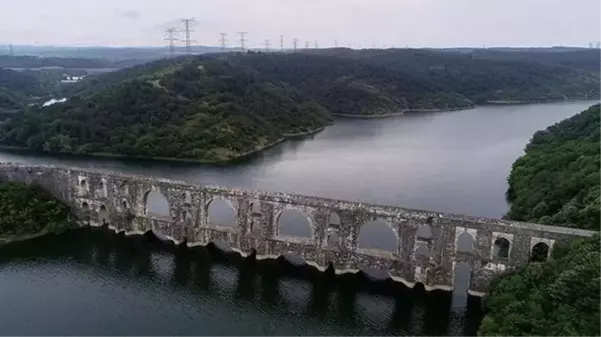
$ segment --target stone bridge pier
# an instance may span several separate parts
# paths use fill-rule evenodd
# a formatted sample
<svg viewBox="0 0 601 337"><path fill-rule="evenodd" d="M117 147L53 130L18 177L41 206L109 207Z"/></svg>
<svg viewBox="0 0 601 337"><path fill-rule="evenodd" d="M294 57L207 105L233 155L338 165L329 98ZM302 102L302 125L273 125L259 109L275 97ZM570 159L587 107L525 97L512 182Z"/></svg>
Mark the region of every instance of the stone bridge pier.
<svg viewBox="0 0 601 337"><path fill-rule="evenodd" d="M213 186L204 186L178 181L61 166L33 166L5 163L0 165L0 178L40 185L68 204L84 225L99 226L107 225L114 230L128 234L142 234L150 231L179 243L185 242L188 246L205 245L211 242L224 244L244 256L256 252L258 258L275 258L292 254L301 257L310 265L322 270L332 266L337 273L351 273L376 269L392 278L409 286L422 282L427 290L436 289L451 290L457 287L454 275L461 269L470 276L465 290L474 295L480 295L486 292L492 278L499 274L530 262L533 250L541 251L548 257L556 242L592 235L596 232L582 230L459 215L281 193L270 193ZM213 221L210 214L211 204L219 202L228 204L237 220L229 225ZM301 214L308 226L307 235L293 235L283 224L284 215L291 212ZM164 214L155 214L149 211L149 194L159 192L166 200L168 211Z"/></svg>

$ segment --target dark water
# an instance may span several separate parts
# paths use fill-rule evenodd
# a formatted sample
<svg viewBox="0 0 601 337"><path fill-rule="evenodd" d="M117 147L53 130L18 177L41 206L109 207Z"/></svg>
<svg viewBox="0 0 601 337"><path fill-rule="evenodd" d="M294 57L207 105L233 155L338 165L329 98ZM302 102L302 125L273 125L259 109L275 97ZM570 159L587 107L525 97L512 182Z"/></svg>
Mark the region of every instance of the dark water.
<svg viewBox="0 0 601 337"><path fill-rule="evenodd" d="M284 263L246 263L235 257L199 249L185 253L154 244L147 238L124 238L105 232L83 230L56 237L46 237L0 248L0 334L104 334L281 335L453 335L474 334L481 316L478 300L471 298L466 308L466 295L437 293L424 294L386 283L367 283L359 276L333 279L305 268L292 269ZM247 161L227 166L194 165L65 157L57 158L0 152L0 160L33 163L58 163L146 174L209 184L288 192L499 218L508 209L504 197L509 169L534 132L579 112L596 102L569 103L479 108L473 110L372 120L340 120L311 139L287 142Z"/></svg>
<svg viewBox="0 0 601 337"><path fill-rule="evenodd" d="M84 228L64 235L44 237L0 248L0 334L5 335L302 335L451 335L474 334L480 318L478 300L473 298L468 308L453 308L451 296L442 292L427 293L409 289L394 283L369 283L359 276L335 277L315 272L309 268L294 268L282 261L252 262L220 253L211 247L183 251L177 247L161 245L151 237L121 237L104 230Z"/></svg>

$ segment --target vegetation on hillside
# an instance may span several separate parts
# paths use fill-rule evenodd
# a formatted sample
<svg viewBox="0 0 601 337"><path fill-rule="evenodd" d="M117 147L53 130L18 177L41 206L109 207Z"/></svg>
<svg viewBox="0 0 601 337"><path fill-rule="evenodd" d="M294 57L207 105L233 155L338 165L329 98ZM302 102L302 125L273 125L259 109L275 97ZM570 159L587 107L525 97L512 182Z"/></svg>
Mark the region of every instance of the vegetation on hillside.
<svg viewBox="0 0 601 337"><path fill-rule="evenodd" d="M599 230L601 201L600 196L600 105L598 104L576 115L535 134L526 148L526 153L514 163L508 181L507 199L511 205L506 217L515 220Z"/></svg>
<svg viewBox="0 0 601 337"><path fill-rule="evenodd" d="M73 227L75 225L74 218L68 206L55 198L42 188L37 186L30 186L26 184L18 182L0 182L0 238L15 237L30 235L47 232L52 232Z"/></svg>
<svg viewBox="0 0 601 337"><path fill-rule="evenodd" d="M601 60L599 54L571 54L562 58L549 56L541 57L527 51L512 52L519 56L508 53L494 52L463 53L446 51L419 49L373 49L355 50L338 48L334 49L311 50L306 53L335 56L357 60L404 74L420 80L438 84L448 92L461 95L476 104L483 104L496 101L515 102L530 102L587 98L596 98L600 96L599 82L600 78L599 72L590 66L596 59L597 65Z"/></svg>
<svg viewBox="0 0 601 337"><path fill-rule="evenodd" d="M63 104L58 104L19 115L0 127L0 144L24 147L40 151L80 154L117 154L121 155L189 159L204 161L226 161L255 150L293 134L316 130L331 122L327 110L315 102L303 98L299 93L282 83L242 69L220 59L201 57L156 62L142 67L144 71L130 70L107 75L106 82L97 83L89 90L83 90Z"/></svg>
<svg viewBox="0 0 601 337"><path fill-rule="evenodd" d="M601 249L599 235L574 242L570 247L555 247L552 258L548 262L532 263L497 280L484 302L487 313L479 329L479 335L488 336L597 336L601 335L600 320L600 279Z"/></svg>
<svg viewBox="0 0 601 337"><path fill-rule="evenodd" d="M413 109L441 109L469 107L474 105L461 96L448 91L437 83L423 78L391 71L385 68L373 66L356 60L327 56L296 53L249 53L245 55L228 56L230 60L265 75L287 83L297 89L304 95L320 103L332 113L350 115L378 115L396 113Z"/></svg>

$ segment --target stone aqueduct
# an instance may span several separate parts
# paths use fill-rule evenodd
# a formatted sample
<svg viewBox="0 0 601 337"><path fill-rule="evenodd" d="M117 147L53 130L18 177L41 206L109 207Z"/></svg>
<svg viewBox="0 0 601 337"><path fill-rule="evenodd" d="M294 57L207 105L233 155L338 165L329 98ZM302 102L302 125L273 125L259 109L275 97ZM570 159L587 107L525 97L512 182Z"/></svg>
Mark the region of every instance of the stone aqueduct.
<svg viewBox="0 0 601 337"><path fill-rule="evenodd" d="M254 251L258 258L274 258L286 254L298 254L309 264L323 271L331 265L337 273L353 272L373 268L387 271L392 278L410 286L420 281L428 289L453 290L455 269L459 264L468 265L471 273L469 292L475 296L485 293L492 277L508 269L528 263L534 246L543 244L550 253L556 241L594 235L591 231L415 210L393 207L280 193L267 193L247 190L197 185L178 181L59 166L31 166L19 164L0 163L0 178L40 185L71 206L82 223L97 226L108 224L110 228L130 234L142 234L148 231L153 231L178 243L184 242L190 246L218 242L225 243L244 256ZM360 248L358 240L363 225L376 220L384 221L396 235L397 245L396 251ZM299 210L308 217L312 234L307 238L281 235L278 226L278 219L284 210ZM216 199L223 199L229 202L235 211L237 220L234 227L208 226L208 206ZM146 205L148 193L153 190L162 192L169 204L169 217L159 217L147 212ZM331 214L338 215L339 223L330 223Z"/></svg>

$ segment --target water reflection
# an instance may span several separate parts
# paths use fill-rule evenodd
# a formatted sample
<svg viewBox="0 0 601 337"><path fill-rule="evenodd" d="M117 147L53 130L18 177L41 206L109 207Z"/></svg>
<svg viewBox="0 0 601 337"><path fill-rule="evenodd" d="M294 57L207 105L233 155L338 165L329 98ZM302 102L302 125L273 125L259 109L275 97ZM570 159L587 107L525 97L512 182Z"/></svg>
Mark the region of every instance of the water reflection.
<svg viewBox="0 0 601 337"><path fill-rule="evenodd" d="M273 335L448 335L474 334L479 320L479 311L465 311L459 318L451 312L451 303L449 294L417 292L389 281L373 284L360 277L348 275L340 277L321 273L309 267L295 268L277 261L253 262L232 254L224 254L210 248L183 249L174 245L165 245L149 234L139 237L123 237L103 230L85 228L58 236L48 236L0 247L0 301L6 300L17 293L22 307L27 309L27 316L18 316L26 311L0 311L0 334L160 334ZM54 310L71 313L68 322L79 321L74 326L58 319L42 318ZM75 292L78 302L90 304L86 311L73 310ZM23 317L29 317L27 321L45 320L41 326L23 324ZM47 289L51 286L55 297L29 289ZM48 281L58 276L60 283ZM20 283L26 277L29 284Z"/></svg>

